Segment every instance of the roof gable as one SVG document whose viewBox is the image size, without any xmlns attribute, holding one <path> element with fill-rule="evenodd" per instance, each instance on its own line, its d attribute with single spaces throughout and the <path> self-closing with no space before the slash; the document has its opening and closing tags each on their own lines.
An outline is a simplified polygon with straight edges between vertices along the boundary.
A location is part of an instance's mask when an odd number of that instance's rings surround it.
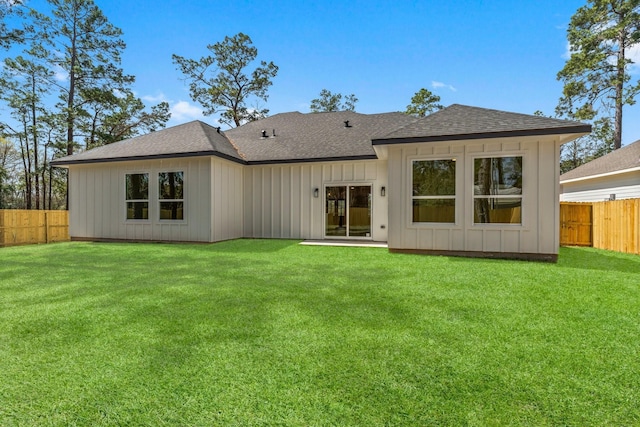
<svg viewBox="0 0 640 427">
<path fill-rule="evenodd" d="M 474 139 L 515 136 L 587 133 L 591 131 L 591 126 L 578 122 L 510 112 L 454 104 L 445 108 L 374 140 L 373 145 L 402 143 Z"/>
<path fill-rule="evenodd" d="M 640 140 L 637 141 L 591 161 L 580 166 L 560 176 L 560 182 L 578 179 L 583 179 L 599 175 L 613 173 L 636 168 L 640 168 Z"/>
</svg>

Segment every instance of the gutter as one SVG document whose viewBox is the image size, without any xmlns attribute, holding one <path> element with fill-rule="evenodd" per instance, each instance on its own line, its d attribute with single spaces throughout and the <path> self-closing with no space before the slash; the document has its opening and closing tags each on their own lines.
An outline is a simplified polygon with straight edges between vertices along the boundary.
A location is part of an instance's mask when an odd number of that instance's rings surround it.
<svg viewBox="0 0 640 427">
<path fill-rule="evenodd" d="M 410 143 L 451 141 L 500 138 L 530 136 L 562 135 L 567 134 L 578 134 L 591 132 L 591 125 L 577 125 L 571 127 L 539 129 L 491 132 L 463 134 L 441 135 L 417 137 L 381 138 L 372 140 L 372 145 L 381 145 Z"/>
</svg>

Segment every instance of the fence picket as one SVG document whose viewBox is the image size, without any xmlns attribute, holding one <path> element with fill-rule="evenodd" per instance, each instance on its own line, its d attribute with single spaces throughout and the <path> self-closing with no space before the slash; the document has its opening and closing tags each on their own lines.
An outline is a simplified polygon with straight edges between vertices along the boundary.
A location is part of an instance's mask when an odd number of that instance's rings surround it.
<svg viewBox="0 0 640 427">
<path fill-rule="evenodd" d="M 68 211 L 60 210 L 0 210 L 0 246 L 5 246 L 25 244 L 44 243 L 70 240 L 69 233 L 69 220 Z"/>
<path fill-rule="evenodd" d="M 560 202 L 560 245 L 581 245 L 627 253 L 640 254 L 640 199 L 625 199 L 621 200 L 579 203 L 573 202 Z M 586 211 L 590 211 L 591 217 L 586 221 Z"/>
</svg>

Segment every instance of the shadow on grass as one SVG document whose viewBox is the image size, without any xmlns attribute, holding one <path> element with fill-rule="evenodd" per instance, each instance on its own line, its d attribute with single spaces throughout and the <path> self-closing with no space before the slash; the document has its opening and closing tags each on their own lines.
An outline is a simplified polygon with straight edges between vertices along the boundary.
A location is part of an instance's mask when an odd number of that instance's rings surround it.
<svg viewBox="0 0 640 427">
<path fill-rule="evenodd" d="M 585 247 L 561 247 L 558 259 L 557 267 L 564 268 L 570 268 L 591 270 L 612 271 L 627 273 L 640 273 L 640 256 L 632 254 L 628 254 Z"/>
<path fill-rule="evenodd" d="M 268 239 L 262 239 L 243 238 L 239 239 L 230 240 L 209 244 L 204 244 L 200 246 L 193 247 L 192 249 L 198 251 L 209 251 L 235 253 L 265 253 L 276 252 L 299 244 L 300 240 Z"/>
<path fill-rule="evenodd" d="M 557 263 L 548 263 L 535 261 L 519 260 L 511 260 L 495 258 L 475 258 L 439 255 L 433 255 L 444 258 L 449 262 L 468 265 L 488 266 L 493 265 L 498 268 L 506 263 L 512 264 L 549 266 L 557 268 L 581 269 L 588 270 L 613 271 L 625 273 L 640 273 L 640 256 L 636 255 L 603 250 L 586 247 L 561 247 Z"/>
</svg>

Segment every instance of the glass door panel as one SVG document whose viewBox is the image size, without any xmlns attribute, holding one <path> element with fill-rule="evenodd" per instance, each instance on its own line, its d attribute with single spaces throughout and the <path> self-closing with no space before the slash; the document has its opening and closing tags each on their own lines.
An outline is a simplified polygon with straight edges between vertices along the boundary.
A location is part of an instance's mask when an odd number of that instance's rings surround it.
<svg viewBox="0 0 640 427">
<path fill-rule="evenodd" d="M 326 187 L 326 225 L 325 236 L 347 236 L 346 219 L 346 187 L 342 186 L 333 186 L 331 187 Z"/>
<path fill-rule="evenodd" d="M 352 237 L 371 237 L 371 186 L 349 186 L 349 227 L 348 234 Z"/>
<path fill-rule="evenodd" d="M 371 237 L 371 186 L 366 186 L 330 186 L 325 188 L 326 218 L 325 235 L 332 237 Z"/>
</svg>

